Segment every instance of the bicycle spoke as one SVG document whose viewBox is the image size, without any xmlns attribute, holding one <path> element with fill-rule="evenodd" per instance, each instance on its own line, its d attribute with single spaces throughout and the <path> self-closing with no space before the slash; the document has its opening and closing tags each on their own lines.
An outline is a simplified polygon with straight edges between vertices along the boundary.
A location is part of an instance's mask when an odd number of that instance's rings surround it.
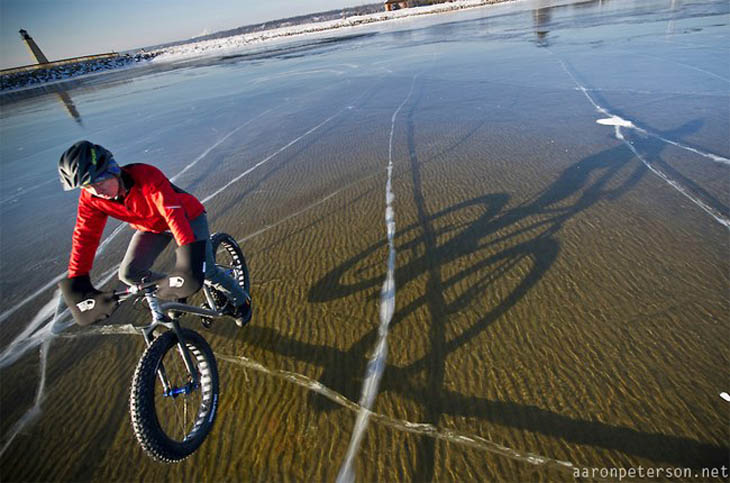
<svg viewBox="0 0 730 483">
<path fill-rule="evenodd" d="M 158 407 L 160 414 L 160 424 L 169 431 L 170 436 L 179 441 L 185 440 L 194 427 L 196 415 L 195 409 L 203 404 L 203 397 L 198 388 L 190 394 L 179 394 L 175 396 L 171 395 L 164 396 L 164 388 L 158 392 L 160 396 Z M 164 362 L 168 381 L 171 390 L 183 388 L 193 380 L 188 371 L 179 345 L 176 350 L 169 352 Z M 197 361 L 193 356 L 194 365 Z"/>
<path fill-rule="evenodd" d="M 184 417 L 180 418 L 180 410 L 177 403 L 176 397 L 168 397 L 169 400 L 175 412 L 177 422 L 180 429 L 180 434 L 183 439 L 186 434 L 186 429 Z M 180 381 L 182 380 L 179 373 L 180 369 L 179 362 L 181 361 L 175 361 L 179 363 L 175 365 L 176 372 L 175 376 L 175 380 L 172 385 L 172 386 L 177 388 L 180 387 Z"/>
<path fill-rule="evenodd" d="M 215 417 L 215 402 L 218 396 L 218 378 L 214 356 L 206 341 L 197 333 L 187 329 L 175 327 L 175 331 L 165 332 L 147 349 L 139 363 L 133 379 L 130 409 L 135 435 L 145 451 L 156 460 L 168 462 L 180 461 L 196 450 L 209 432 Z M 190 370 L 181 354 L 189 354 Z M 179 344 L 180 339 L 185 340 L 184 345 Z M 192 384 L 197 377 L 198 384 Z"/>
<path fill-rule="evenodd" d="M 180 417 L 180 412 L 176 405 L 173 404 L 173 406 L 176 417 L 177 422 L 180 429 L 180 435 L 182 435 L 182 438 L 177 438 L 180 439 L 184 438 L 184 437 L 186 433 L 184 424 Z"/>
</svg>

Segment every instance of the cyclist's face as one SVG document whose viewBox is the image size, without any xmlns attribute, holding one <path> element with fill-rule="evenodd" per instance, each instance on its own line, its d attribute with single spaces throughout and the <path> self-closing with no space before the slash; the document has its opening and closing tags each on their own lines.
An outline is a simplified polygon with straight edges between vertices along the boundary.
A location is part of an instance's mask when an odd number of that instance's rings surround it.
<svg viewBox="0 0 730 483">
<path fill-rule="evenodd" d="M 119 182 L 115 175 L 111 177 L 83 187 L 87 191 L 96 196 L 106 199 L 111 199 L 116 197 L 119 192 Z"/>
</svg>

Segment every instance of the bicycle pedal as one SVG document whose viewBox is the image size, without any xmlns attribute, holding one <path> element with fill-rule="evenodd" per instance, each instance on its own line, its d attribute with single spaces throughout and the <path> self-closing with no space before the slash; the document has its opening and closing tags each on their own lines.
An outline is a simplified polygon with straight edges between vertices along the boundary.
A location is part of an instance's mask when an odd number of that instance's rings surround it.
<svg viewBox="0 0 730 483">
<path fill-rule="evenodd" d="M 213 318 L 201 315 L 200 317 L 203 327 L 207 329 L 211 327 L 212 326 Z M 208 304 L 204 302 L 199 306 L 202 308 L 206 310 L 210 310 L 210 308 Z"/>
</svg>

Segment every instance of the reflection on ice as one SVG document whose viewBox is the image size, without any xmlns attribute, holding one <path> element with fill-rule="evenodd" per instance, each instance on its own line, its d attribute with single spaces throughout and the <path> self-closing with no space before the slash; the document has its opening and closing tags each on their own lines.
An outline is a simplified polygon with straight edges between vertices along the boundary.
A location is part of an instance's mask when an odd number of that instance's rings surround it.
<svg viewBox="0 0 730 483">
<path fill-rule="evenodd" d="M 84 332 L 64 331 L 72 323 L 64 312 L 53 314 L 57 293 L 44 305 L 63 269 L 60 244 L 73 224 L 57 222 L 72 204 L 58 198 L 52 166 L 59 147 L 84 133 L 115 141 L 126 159 L 164 164 L 173 180 L 190 181 L 220 219 L 235 221 L 240 241 L 287 230 L 284 224 L 297 216 L 329 211 L 327 201 L 365 180 L 381 187 L 388 129 L 390 134 L 385 202 L 385 227 L 374 222 L 371 233 L 381 232 L 379 249 L 418 230 L 404 221 L 397 233 L 394 220 L 409 216 L 408 173 L 428 164 L 451 163 L 433 183 L 454 184 L 452 206 L 470 208 L 450 170 L 468 162 L 453 154 L 460 150 L 486 153 L 475 174 L 494 173 L 496 182 L 512 183 L 500 170 L 520 177 L 527 163 L 510 153 L 539 151 L 549 136 L 553 158 L 529 166 L 546 181 L 557 174 L 559 180 L 542 193 L 527 181 L 515 197 L 534 192 L 540 202 L 513 207 L 499 204 L 506 214 L 452 225 L 488 240 L 506 226 L 522 237 L 545 226 L 548 235 L 562 227 L 568 218 L 585 233 L 602 229 L 572 215 L 589 207 L 598 219 L 606 206 L 622 211 L 610 195 L 595 203 L 607 179 L 620 169 L 637 169 L 620 189 L 651 214 L 652 194 L 641 189 L 672 186 L 665 198 L 676 212 L 701 210 L 696 223 L 711 233 L 719 232 L 713 220 L 730 227 L 723 200 L 699 181 L 682 177 L 663 164 L 664 150 L 691 157 L 701 172 L 707 164 L 715 171 L 730 165 L 725 145 L 715 139 L 727 122 L 714 106 L 726 101 L 727 74 L 711 62 L 720 50 L 708 35 L 693 38 L 711 47 L 692 56 L 675 55 L 690 45 L 686 29 L 703 20 L 703 10 L 722 10 L 715 4 L 672 4 L 671 12 L 631 3 L 639 12 L 633 17 L 625 2 L 611 2 L 611 15 L 598 15 L 595 1 L 583 6 L 551 7 L 548 1 L 503 10 L 509 15 L 495 16 L 472 12 L 442 25 L 438 22 L 390 26 L 377 34 L 352 38 L 358 49 L 339 49 L 349 42 L 302 44 L 275 52 L 258 51 L 255 65 L 237 52 L 227 58 L 188 63 L 174 72 L 161 69 L 121 86 L 98 78 L 96 91 L 87 88 L 57 93 L 75 124 L 57 109 L 54 97 L 4 109 L 2 133 L 9 142 L 3 148 L 3 214 L 10 212 L 18 234 L 4 232 L 3 263 L 14 263 L 26 256 L 47 269 L 41 277 L 24 274 L 25 280 L 6 270 L 4 284 L 15 291 L 4 299 L 0 321 L 18 332 L 0 354 L 0 368 L 5 369 L 41 348 L 41 374 L 35 402 L 4 437 L 1 453 L 41 412 L 49 341 L 85 335 L 134 334 L 133 326 L 97 327 Z M 373 297 L 381 284 L 381 331 L 374 326 L 366 350 L 335 349 L 368 367 L 354 376 L 325 371 L 320 381 L 306 380 L 306 376 L 265 369 L 248 359 L 235 363 L 301 384 L 360 414 L 353 442 L 364 433 L 368 418 L 413 433 L 503 454 L 500 449 L 476 435 L 439 428 L 440 409 L 428 410 L 423 423 L 396 420 L 371 412 L 378 393 L 379 377 L 398 367 L 387 359 L 388 320 L 410 309 L 396 306 L 396 281 L 402 298 L 415 270 L 398 263 L 391 249 L 386 262 L 372 278 Z M 403 142 L 399 112 L 410 79 L 427 61 L 439 59 L 423 78 L 420 107 L 411 111 L 408 123 L 410 146 Z M 450 263 L 475 252 L 467 237 L 456 236 L 454 241 L 425 248 L 425 255 Z M 543 271 L 558 255 L 559 242 L 548 237 L 525 246 L 525 267 L 533 256 Z M 497 286 L 492 282 L 518 264 L 511 260 L 463 269 L 485 272 L 475 287 Z M 626 436 L 622 429 L 594 442 L 599 448 L 623 451 L 653 438 L 639 438 L 617 448 L 606 443 Z M 569 421 L 568 444 L 579 443 L 586 420 L 561 416 L 547 421 Z M 107 236 L 100 250 L 116 258 L 123 228 L 119 227 Z M 441 199 L 423 198 L 446 226 L 456 210 L 444 211 Z M 683 114 L 659 104 L 669 95 L 687 100 Z M 322 166 L 336 166 L 334 180 L 323 183 L 313 175 Z M 640 59 L 656 69 L 622 67 L 617 69 L 617 59 Z M 30 148 L 28 132 L 48 132 L 42 146 Z M 587 138 L 581 162 L 570 158 L 583 135 Z M 107 258 L 98 270 L 110 269 L 100 278 L 113 277 L 117 262 Z M 661 182 L 636 184 L 642 173 L 653 173 Z M 242 199 L 262 215 L 258 217 L 237 208 Z M 447 342 L 448 351 L 470 337 L 462 334 Z M 624 34 L 642 46 L 639 53 L 627 48 Z M 575 197 L 585 204 L 563 207 L 555 203 Z M 397 164 L 401 159 L 423 153 L 422 162 Z M 539 465 L 540 457 L 522 454 L 522 462 Z M 562 175 L 550 163 L 573 163 Z M 356 380 L 353 388 L 338 388 L 346 376 Z M 484 189 L 490 194 L 503 190 L 488 180 Z M 337 284 L 322 283 L 322 292 L 329 295 Z M 360 406 L 336 391 L 355 397 L 361 389 Z M 316 229 L 303 221 L 296 234 Z M 282 193 L 281 198 L 258 196 L 266 191 Z M 322 54 L 304 56 L 308 44 Z M 378 197 L 377 220 L 382 220 L 382 198 Z M 421 143 L 426 126 L 435 135 Z M 544 303 L 525 295 L 525 305 Z M 280 269 L 273 259 L 260 262 Z M 431 395 L 424 390 L 414 404 Z M 546 435 L 562 438 L 557 428 Z M 53 223 L 42 217 L 51 211 Z M 518 238 L 510 234 L 498 243 Z M 341 156 L 349 163 L 334 163 Z"/>
<path fill-rule="evenodd" d="M 66 109 L 69 114 L 79 125 L 83 125 L 81 117 L 70 95 L 65 91 L 58 87 L 58 91 L 56 94 Z"/>
<path fill-rule="evenodd" d="M 551 8 L 538 8 L 533 10 L 533 15 L 535 26 L 535 33 L 537 37 L 537 45 L 540 47 L 545 47 L 550 45 L 548 39 L 549 30 L 546 29 L 546 25 L 550 23 L 551 15 Z"/>
</svg>

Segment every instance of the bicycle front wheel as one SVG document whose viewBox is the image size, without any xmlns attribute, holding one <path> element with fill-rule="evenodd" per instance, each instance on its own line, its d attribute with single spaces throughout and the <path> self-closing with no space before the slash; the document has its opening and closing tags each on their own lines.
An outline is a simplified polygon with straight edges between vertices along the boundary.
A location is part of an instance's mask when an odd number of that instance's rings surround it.
<svg viewBox="0 0 730 483">
<path fill-rule="evenodd" d="M 130 411 L 133 429 L 140 444 L 146 453 L 157 461 L 172 463 L 185 459 L 199 447 L 212 428 L 217 412 L 219 385 L 216 361 L 208 343 L 197 332 L 181 328 L 181 333 L 198 377 L 198 386 L 193 385 L 193 378 L 185 363 L 177 334 L 173 331 L 166 332 L 156 339 L 146 350 L 138 363 L 133 377 L 130 399 Z M 163 379 L 167 384 L 167 389 L 163 385 Z"/>
</svg>

